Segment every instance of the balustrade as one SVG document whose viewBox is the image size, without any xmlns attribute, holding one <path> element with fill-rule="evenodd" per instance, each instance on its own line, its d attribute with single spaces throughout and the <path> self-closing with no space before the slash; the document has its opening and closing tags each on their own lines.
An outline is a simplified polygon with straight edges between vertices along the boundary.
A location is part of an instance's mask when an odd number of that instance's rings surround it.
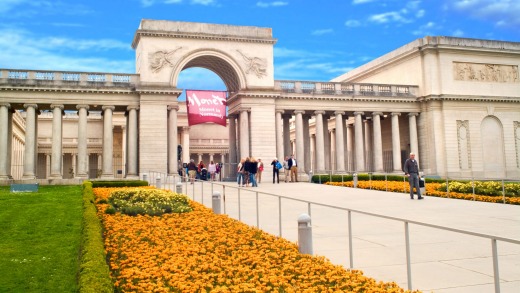
<svg viewBox="0 0 520 293">
<path fill-rule="evenodd" d="M 139 76 L 134 74 L 119 74 L 97 73 L 71 72 L 47 71 L 16 70 L 0 69 L 0 84 L 6 84 L 13 83 L 19 85 L 41 85 L 43 80 L 47 82 L 45 84 L 52 86 L 67 85 L 82 85 L 87 86 L 91 83 L 99 83 L 106 87 L 117 86 L 125 86 L 125 84 L 134 84 L 139 82 Z"/>
</svg>

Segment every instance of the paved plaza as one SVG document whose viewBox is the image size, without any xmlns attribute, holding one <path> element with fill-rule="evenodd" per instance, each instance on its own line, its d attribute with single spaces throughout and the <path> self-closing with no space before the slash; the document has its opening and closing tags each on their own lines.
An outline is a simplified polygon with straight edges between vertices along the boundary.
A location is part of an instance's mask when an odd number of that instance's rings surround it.
<svg viewBox="0 0 520 293">
<path fill-rule="evenodd" d="M 183 193 L 211 208 L 213 192 L 219 191 L 223 198 L 222 209 L 232 217 L 275 235 L 279 235 L 296 243 L 298 238 L 297 219 L 300 214 L 311 212 L 314 254 L 326 257 L 336 264 L 350 268 L 348 228 L 348 211 L 333 207 L 352 209 L 351 215 L 353 256 L 352 261 L 354 269 L 362 270 L 364 274 L 381 281 L 394 281 L 404 288 L 408 287 L 404 222 L 393 219 L 381 218 L 356 212 L 357 211 L 462 230 L 512 239 L 520 240 L 520 206 L 498 204 L 431 197 L 427 196 L 424 200 L 411 200 L 407 194 L 348 188 L 306 183 L 287 183 L 273 184 L 266 180 L 257 188 L 248 187 L 238 189 L 236 183 L 216 183 L 212 185 L 208 182 L 183 185 Z M 409 232 L 412 288 L 428 292 L 494 292 L 492 240 L 409 223 Z M 497 246 L 501 292 L 519 292 L 520 284 L 520 244 L 507 243 L 499 240 Z M 314 203 L 309 205 L 306 201 Z"/>
</svg>

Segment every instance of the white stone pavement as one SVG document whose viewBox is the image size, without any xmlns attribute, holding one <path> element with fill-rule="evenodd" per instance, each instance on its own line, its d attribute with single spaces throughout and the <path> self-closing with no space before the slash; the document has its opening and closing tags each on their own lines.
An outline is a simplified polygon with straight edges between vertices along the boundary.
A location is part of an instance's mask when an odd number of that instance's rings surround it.
<svg viewBox="0 0 520 293">
<path fill-rule="evenodd" d="M 231 216 L 255 227 L 258 223 L 262 230 L 279 236 L 281 223 L 282 237 L 297 243 L 297 217 L 303 213 L 308 213 L 309 205 L 290 198 L 425 223 L 512 239 L 520 240 L 520 206 L 498 204 L 431 197 L 427 196 L 424 200 L 411 200 L 407 194 L 329 186 L 309 183 L 286 183 L 274 184 L 265 180 L 257 188 L 247 187 L 238 189 L 236 183 L 217 183 L 212 186 L 209 182 L 183 185 L 183 193 L 187 193 L 191 199 L 195 193 L 195 200 L 211 208 L 212 192 L 219 191 L 223 196 L 222 209 Z M 412 288 L 428 292 L 494 292 L 492 249 L 491 240 L 417 225 L 410 223 L 409 228 Z M 403 222 L 351 212 L 353 243 L 353 267 L 380 281 L 393 281 L 407 289 L 405 226 Z M 311 204 L 311 210 L 314 254 L 327 257 L 333 263 L 349 267 L 348 211 Z M 520 292 L 520 245 L 497 241 L 501 292 Z M 263 193 L 281 195 L 283 199 Z M 282 217 L 279 221 L 280 203 Z M 257 214 L 257 197 L 258 201 L 258 219 Z M 240 213 L 238 208 L 240 200 Z"/>
</svg>

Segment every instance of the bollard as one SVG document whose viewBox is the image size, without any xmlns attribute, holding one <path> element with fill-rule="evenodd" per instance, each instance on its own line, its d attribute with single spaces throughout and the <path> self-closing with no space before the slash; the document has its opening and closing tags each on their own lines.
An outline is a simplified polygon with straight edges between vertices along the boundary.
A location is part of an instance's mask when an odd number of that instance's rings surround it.
<svg viewBox="0 0 520 293">
<path fill-rule="evenodd" d="M 221 214 L 221 196 L 220 192 L 216 191 L 212 194 L 212 209 L 215 214 Z"/>
<path fill-rule="evenodd" d="M 148 181 L 147 174 L 143 174 L 143 181 Z"/>
<path fill-rule="evenodd" d="M 159 177 L 157 178 L 156 179 L 156 188 L 161 189 L 162 185 L 161 187 L 161 178 Z"/>
<path fill-rule="evenodd" d="M 298 217 L 298 242 L 299 252 L 303 254 L 308 254 L 313 255 L 312 238 L 312 234 L 311 219 L 309 215 L 304 213 Z"/>
<path fill-rule="evenodd" d="M 176 185 L 176 193 L 181 194 L 183 190 L 182 183 L 180 182 L 179 181 Z"/>
<path fill-rule="evenodd" d="M 354 188 L 357 188 L 358 182 L 358 177 L 357 173 L 354 173 L 353 176 L 353 182 Z"/>
<path fill-rule="evenodd" d="M 309 172 L 309 183 L 312 183 L 313 172 L 311 169 Z"/>
</svg>

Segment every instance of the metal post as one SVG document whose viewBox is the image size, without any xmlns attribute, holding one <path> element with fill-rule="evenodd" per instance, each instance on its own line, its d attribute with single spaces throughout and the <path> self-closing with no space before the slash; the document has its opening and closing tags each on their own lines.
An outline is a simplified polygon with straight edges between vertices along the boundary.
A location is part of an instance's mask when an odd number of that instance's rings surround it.
<svg viewBox="0 0 520 293">
<path fill-rule="evenodd" d="M 241 204 L 240 189 L 238 189 L 238 215 L 240 222 L 241 220 Z"/>
<path fill-rule="evenodd" d="M 492 246 L 493 265 L 494 277 L 495 293 L 499 293 L 500 291 L 500 285 L 499 272 L 498 259 L 497 246 L 497 242 L 496 238 L 491 240 Z"/>
<path fill-rule="evenodd" d="M 311 216 L 311 204 L 312 203 L 308 202 L 308 215 Z"/>
<path fill-rule="evenodd" d="M 301 214 L 298 218 L 298 242 L 299 252 L 303 254 L 308 254 L 312 255 L 313 253 L 312 238 L 312 234 L 311 219 L 309 215 L 305 214 Z"/>
<path fill-rule="evenodd" d="M 148 177 L 147 174 L 143 174 L 143 181 L 148 181 Z"/>
<path fill-rule="evenodd" d="M 353 243 L 352 245 L 353 240 L 352 229 L 351 216 L 351 212 L 349 209 L 348 214 L 348 225 L 349 243 L 349 255 L 350 269 L 353 269 Z"/>
<path fill-rule="evenodd" d="M 226 214 L 226 197 L 225 186 L 223 186 L 223 201 L 224 205 L 223 210 L 224 208 L 224 214 Z"/>
<path fill-rule="evenodd" d="M 161 183 L 161 179 L 162 178 L 158 177 L 156 179 L 156 188 L 161 189 L 162 187 Z"/>
<path fill-rule="evenodd" d="M 282 218 L 281 201 L 281 197 L 278 197 L 279 201 L 279 236 L 282 237 Z"/>
<path fill-rule="evenodd" d="M 359 174 L 355 173 L 353 175 L 353 182 L 354 188 L 357 188 L 358 182 L 358 175 Z"/>
<path fill-rule="evenodd" d="M 176 193 L 177 193 L 181 194 L 183 189 L 181 181 L 180 183 L 179 181 L 176 185 Z"/>
<path fill-rule="evenodd" d="M 259 201 L 258 192 L 256 192 L 256 208 L 257 224 L 257 228 L 259 228 Z"/>
<path fill-rule="evenodd" d="M 409 231 L 408 222 L 404 222 L 405 226 L 405 235 L 406 251 L 407 271 L 408 290 L 412 290 L 412 286 L 411 269 L 410 249 L 409 236 Z"/>
<path fill-rule="evenodd" d="M 204 191 L 203 193 L 204 185 L 204 181 L 200 181 L 201 183 L 201 203 L 204 204 Z"/>
<path fill-rule="evenodd" d="M 502 189 L 503 197 L 503 201 L 504 205 L 506 203 L 505 194 L 505 186 L 503 178 L 502 181 Z"/>
<path fill-rule="evenodd" d="M 212 208 L 214 213 L 217 214 L 221 214 L 221 196 L 220 192 L 216 191 L 212 194 Z"/>
</svg>

